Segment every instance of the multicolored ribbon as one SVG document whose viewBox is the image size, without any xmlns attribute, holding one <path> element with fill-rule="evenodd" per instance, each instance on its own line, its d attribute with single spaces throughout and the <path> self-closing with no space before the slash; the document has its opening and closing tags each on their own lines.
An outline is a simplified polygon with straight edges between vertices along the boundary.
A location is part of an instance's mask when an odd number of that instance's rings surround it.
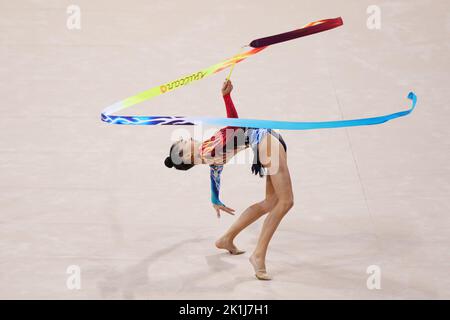
<svg viewBox="0 0 450 320">
<path fill-rule="evenodd" d="M 117 102 L 103 110 L 101 117 L 102 121 L 113 124 L 138 125 L 191 125 L 206 124 L 224 126 L 234 126 L 258 128 L 265 128 L 295 130 L 302 130 L 326 128 L 333 128 L 379 124 L 395 118 L 405 116 L 413 111 L 417 101 L 416 95 L 411 91 L 407 97 L 412 101 L 412 107 L 408 110 L 377 117 L 348 120 L 327 121 L 315 122 L 297 122 L 234 118 L 200 117 L 170 116 L 128 116 L 114 115 L 112 114 L 142 102 L 182 87 L 228 68 L 265 49 L 271 45 L 283 42 L 332 29 L 343 25 L 343 20 L 339 17 L 334 19 L 327 19 L 314 22 L 308 24 L 302 28 L 288 32 L 258 39 L 252 41 L 248 46 L 254 48 L 249 51 L 237 54 L 226 60 L 194 73 L 185 76 L 164 84 L 151 88 L 136 95 Z"/>
</svg>

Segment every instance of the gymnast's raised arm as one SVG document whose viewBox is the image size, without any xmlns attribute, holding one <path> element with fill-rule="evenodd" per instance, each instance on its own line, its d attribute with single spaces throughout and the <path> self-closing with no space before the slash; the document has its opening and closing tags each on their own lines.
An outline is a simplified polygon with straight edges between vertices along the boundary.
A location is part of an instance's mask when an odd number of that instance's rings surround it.
<svg viewBox="0 0 450 320">
<path fill-rule="evenodd" d="M 222 88 L 222 93 L 225 103 L 228 118 L 237 118 L 239 117 L 232 100 L 230 94 L 233 89 L 233 86 L 230 80 L 226 80 Z"/>
</svg>

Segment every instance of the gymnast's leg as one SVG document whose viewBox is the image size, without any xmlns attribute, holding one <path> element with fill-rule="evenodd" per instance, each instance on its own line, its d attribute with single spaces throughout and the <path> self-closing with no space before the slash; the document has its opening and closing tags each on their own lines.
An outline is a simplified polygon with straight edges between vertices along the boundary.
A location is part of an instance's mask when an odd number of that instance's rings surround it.
<svg viewBox="0 0 450 320">
<path fill-rule="evenodd" d="M 254 268 L 256 277 L 261 280 L 270 280 L 271 278 L 266 271 L 265 261 L 269 243 L 274 233 L 284 216 L 293 207 L 293 196 L 291 180 L 287 164 L 287 156 L 285 151 L 282 147 L 280 143 L 271 143 L 270 139 L 277 141 L 277 139 L 268 134 L 262 141 L 260 145 L 260 157 L 262 164 L 266 166 L 276 195 L 278 200 L 275 206 L 266 217 L 259 237 L 257 245 L 253 253 L 249 259 Z"/>
<path fill-rule="evenodd" d="M 233 242 L 235 238 L 241 231 L 254 222 L 262 216 L 271 210 L 275 206 L 277 202 L 277 198 L 269 174 L 266 177 L 266 195 L 264 200 L 260 202 L 254 204 L 247 208 L 240 216 L 232 225 L 224 235 L 216 241 L 216 247 L 222 249 L 226 249 L 232 254 L 240 254 L 245 252 L 236 248 Z"/>
</svg>

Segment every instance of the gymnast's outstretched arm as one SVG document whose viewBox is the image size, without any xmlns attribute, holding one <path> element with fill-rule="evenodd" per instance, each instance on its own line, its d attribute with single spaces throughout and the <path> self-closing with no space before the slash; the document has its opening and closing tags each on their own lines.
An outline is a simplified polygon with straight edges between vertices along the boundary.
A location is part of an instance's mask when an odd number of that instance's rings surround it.
<svg viewBox="0 0 450 320">
<path fill-rule="evenodd" d="M 239 118 L 238 114 L 236 110 L 230 94 L 233 89 L 233 86 L 230 80 L 226 80 L 222 88 L 222 93 L 226 108 L 227 116 L 227 118 Z"/>
<path fill-rule="evenodd" d="M 220 185 L 220 181 L 221 173 L 223 169 L 223 165 L 210 165 L 210 170 L 211 190 L 211 202 L 214 204 L 223 206 L 224 204 L 220 201 L 219 197 Z"/>
<path fill-rule="evenodd" d="M 230 208 L 226 206 L 220 201 L 219 197 L 220 185 L 220 181 L 221 173 L 223 169 L 223 165 L 210 165 L 210 169 L 211 191 L 211 201 L 213 204 L 214 209 L 216 210 L 217 216 L 219 219 L 220 217 L 220 210 L 224 211 L 232 215 L 234 215 L 235 210 Z"/>
<path fill-rule="evenodd" d="M 211 201 L 217 213 L 217 216 L 220 217 L 220 209 L 230 214 L 234 214 L 234 210 L 224 205 L 219 199 L 220 183 L 221 174 L 223 169 L 223 165 L 210 165 L 211 194 Z M 222 88 L 222 93 L 225 103 L 227 115 L 228 118 L 238 118 L 238 115 L 232 100 L 230 94 L 233 88 L 232 84 L 230 80 L 226 80 Z M 220 130 L 227 130 L 224 128 Z"/>
</svg>

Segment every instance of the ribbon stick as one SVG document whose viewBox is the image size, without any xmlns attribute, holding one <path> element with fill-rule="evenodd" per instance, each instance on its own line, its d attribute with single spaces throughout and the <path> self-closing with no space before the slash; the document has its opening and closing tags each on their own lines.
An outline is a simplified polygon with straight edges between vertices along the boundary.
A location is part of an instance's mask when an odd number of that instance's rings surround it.
<svg viewBox="0 0 450 320">
<path fill-rule="evenodd" d="M 226 80 L 229 80 L 236 64 L 236 62 L 234 62 L 231 67 L 228 75 L 226 78 Z M 238 54 L 235 56 L 239 56 L 242 52 L 241 49 Z"/>
<path fill-rule="evenodd" d="M 317 33 L 336 28 L 343 24 L 341 17 L 333 19 L 328 19 L 316 21 L 308 24 L 302 28 L 288 32 L 254 40 L 248 45 L 253 48 L 243 53 L 239 53 L 226 60 L 196 72 L 184 76 L 177 79 L 149 89 L 133 96 L 117 102 L 103 110 L 101 117 L 102 121 L 113 124 L 136 125 L 195 125 L 202 124 L 239 126 L 244 127 L 281 129 L 294 130 L 307 130 L 312 129 L 345 127 L 378 124 L 397 118 L 405 116 L 412 112 L 417 102 L 417 96 L 411 91 L 407 97 L 413 102 L 411 108 L 407 110 L 383 116 L 368 118 L 319 122 L 303 122 L 277 121 L 257 119 L 227 118 L 203 117 L 168 116 L 127 116 L 113 115 L 113 113 L 120 111 L 144 101 L 148 100 L 203 79 L 210 75 L 220 72 L 229 67 L 231 67 L 227 80 L 231 76 L 234 66 L 244 60 L 258 53 L 272 45 Z"/>
</svg>

